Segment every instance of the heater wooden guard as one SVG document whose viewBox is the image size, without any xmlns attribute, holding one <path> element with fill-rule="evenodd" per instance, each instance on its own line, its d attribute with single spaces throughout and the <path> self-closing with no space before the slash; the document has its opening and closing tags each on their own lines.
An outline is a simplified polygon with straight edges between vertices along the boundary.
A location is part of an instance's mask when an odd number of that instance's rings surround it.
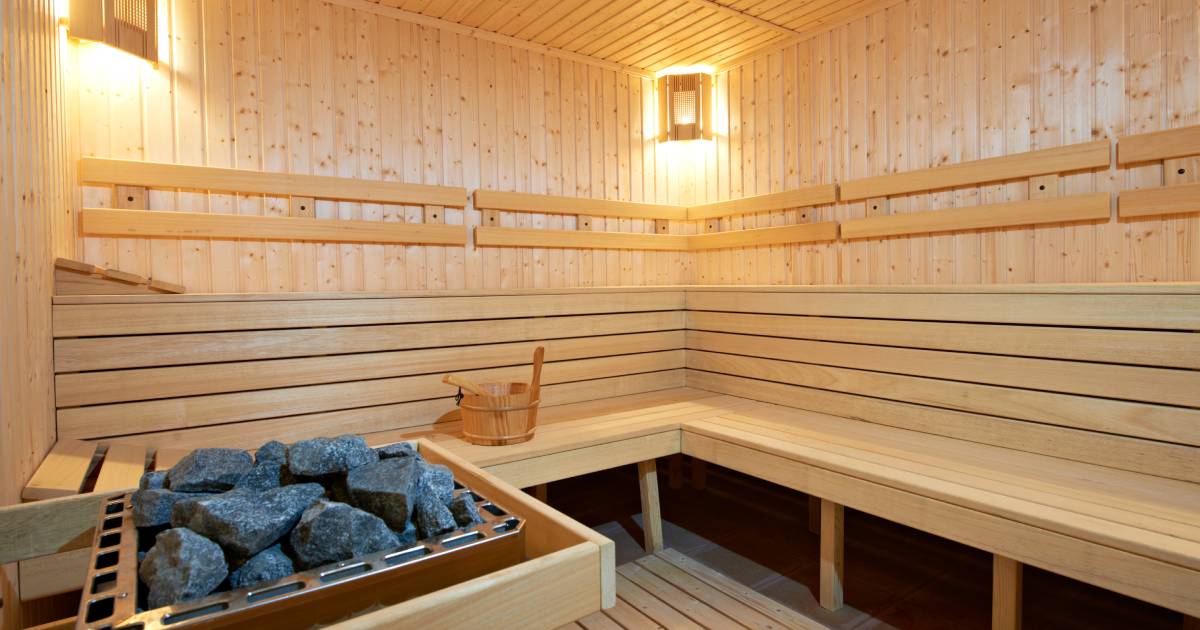
<svg viewBox="0 0 1200 630">
<path fill-rule="evenodd" d="M 450 466 L 457 481 L 526 520 L 521 563 L 343 621 L 331 627 L 351 629 L 406 627 L 511 627 L 554 628 L 614 605 L 616 596 L 615 551 L 613 542 L 431 441 L 422 438 L 413 442 L 426 461 Z M 14 561 L 51 553 L 62 544 L 39 540 L 43 537 L 86 535 L 90 541 L 98 510 L 113 497 L 122 493 L 90 493 L 0 508 L 0 548 L 4 559 Z M 10 527 L 31 522 L 56 524 L 28 540 L 9 539 L 19 531 Z M 88 527 L 77 535 L 67 533 L 79 527 Z"/>
</svg>

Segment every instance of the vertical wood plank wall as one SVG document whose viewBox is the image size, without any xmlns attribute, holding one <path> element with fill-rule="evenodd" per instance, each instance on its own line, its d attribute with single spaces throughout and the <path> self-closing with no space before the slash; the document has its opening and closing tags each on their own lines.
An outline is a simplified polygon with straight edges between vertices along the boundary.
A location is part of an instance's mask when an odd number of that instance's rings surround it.
<svg viewBox="0 0 1200 630">
<path fill-rule="evenodd" d="M 60 38 L 52 0 L 6 0 L 0 4 L 0 160 L 0 386 L 0 505 L 19 502 L 21 489 L 54 441 L 53 374 L 50 323 L 54 257 L 71 252 L 70 197 L 73 191 L 63 100 Z M 15 580 L 15 566 L 0 568 L 0 595 L 5 603 L 18 600 L 9 581 Z M 0 627 L 18 627 L 19 606 L 7 605 L 0 616 Z"/>
<path fill-rule="evenodd" d="M 321 0 L 162 0 L 166 29 L 158 68 L 104 49 L 73 45 L 68 94 L 73 95 L 79 154 L 678 204 L 697 204 L 1200 123 L 1200 47 L 1195 0 L 907 0 L 718 74 L 715 141 L 657 144 L 652 81 L 642 77 L 427 27 Z M 285 291 L 592 286 L 677 283 L 784 284 L 1083 282 L 1200 280 L 1200 219 L 1194 215 L 830 243 L 677 253 L 588 250 L 419 247 L 204 240 L 81 238 L 76 246 L 85 261 L 184 284 L 191 291 Z M 1027 181 L 892 198 L 880 208 L 860 202 L 721 218 L 723 231 L 1028 199 Z M 287 199 L 182 191 L 151 191 L 151 209 L 253 214 L 287 214 Z M 417 222 L 480 223 L 479 211 L 319 201 L 317 216 Z M 1049 192 L 1064 195 L 1175 183 L 1161 166 L 1141 167 L 1058 177 Z M 501 212 L 501 226 L 573 230 L 575 217 Z M 596 229 L 653 232 L 652 221 L 600 218 Z M 83 206 L 113 205 L 111 188 L 83 188 Z M 672 222 L 672 232 L 695 233 L 699 224 Z"/>
<path fill-rule="evenodd" d="M 718 116 L 729 121 L 703 158 L 696 182 L 674 181 L 688 202 L 709 202 L 1026 151 L 1200 123 L 1200 53 L 1196 0 L 908 0 L 719 74 L 717 78 Z M 1157 281 L 1200 280 L 1200 217 L 1193 215 L 1117 223 L 1057 225 L 900 238 L 696 253 L 694 282 L 704 284 L 856 284 Z M 892 198 L 891 214 L 1028 199 L 1029 184 L 1019 182 Z M 1058 179 L 1059 195 L 1112 191 L 1174 183 L 1159 165 L 1071 175 Z M 722 230 L 866 216 L 866 203 L 861 201 L 820 208 L 723 218 Z"/>
<path fill-rule="evenodd" d="M 156 67 L 113 51 L 85 44 L 73 46 L 71 87 L 79 125 L 79 152 L 83 155 L 328 175 L 634 201 L 672 202 L 671 171 L 654 141 L 653 85 L 651 79 L 423 26 L 321 0 L 163 0 L 162 62 Z M 669 284 L 687 282 L 687 253 L 421 247 L 245 241 L 97 238 L 79 239 L 80 256 L 88 262 L 184 284 L 190 292 L 225 292 L 497 288 Z M 182 191 L 152 191 L 150 209 L 245 214 L 287 215 L 287 199 Z M 436 213 L 418 207 L 318 201 L 317 217 L 419 222 Z M 575 229 L 575 217 L 505 212 L 500 216 L 503 226 Z M 600 219 L 594 229 L 654 233 L 653 220 Z M 439 223 L 479 225 L 482 213 L 472 208 L 437 211 Z M 85 187 L 83 206 L 112 206 L 112 188 Z"/>
</svg>

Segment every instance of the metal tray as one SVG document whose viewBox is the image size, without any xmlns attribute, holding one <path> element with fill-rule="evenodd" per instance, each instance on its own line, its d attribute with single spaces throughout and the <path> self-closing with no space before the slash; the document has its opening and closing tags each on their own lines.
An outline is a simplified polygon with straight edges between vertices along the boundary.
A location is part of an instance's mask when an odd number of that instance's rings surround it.
<svg viewBox="0 0 1200 630">
<path fill-rule="evenodd" d="M 132 523 L 131 493 L 115 496 L 102 504 L 75 629 L 80 630 L 155 630 L 169 628 L 219 628 L 245 623 L 269 614 L 273 627 L 304 628 L 329 624 L 431 592 L 523 562 L 525 521 L 459 484 L 455 494 L 470 493 L 486 522 L 404 547 L 363 556 L 303 572 L 267 584 L 215 594 L 171 606 L 138 612 L 139 584 L 137 573 L 138 530 Z"/>
</svg>

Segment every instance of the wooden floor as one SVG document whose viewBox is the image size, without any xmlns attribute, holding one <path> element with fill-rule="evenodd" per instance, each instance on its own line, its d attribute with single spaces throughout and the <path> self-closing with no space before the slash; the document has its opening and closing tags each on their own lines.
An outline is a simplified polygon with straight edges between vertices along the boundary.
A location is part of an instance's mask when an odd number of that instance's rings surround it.
<svg viewBox="0 0 1200 630">
<path fill-rule="evenodd" d="M 796 629 L 821 628 L 825 626 L 776 602 L 674 550 L 668 549 L 618 567 L 618 599 L 615 607 L 586 617 L 563 628 L 597 630 L 657 628 L 686 629 L 704 628 L 717 629 L 741 627 L 759 629 Z"/>
</svg>

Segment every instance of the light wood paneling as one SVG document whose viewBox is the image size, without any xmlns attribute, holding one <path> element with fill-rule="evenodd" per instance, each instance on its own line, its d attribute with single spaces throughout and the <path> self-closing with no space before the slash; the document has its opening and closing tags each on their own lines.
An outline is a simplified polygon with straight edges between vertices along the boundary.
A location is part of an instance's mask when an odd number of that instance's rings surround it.
<svg viewBox="0 0 1200 630">
<path fill-rule="evenodd" d="M 373 2 L 282 0 L 265 2 L 170 0 L 163 5 L 164 42 L 158 67 L 132 63 L 93 47 L 72 44 L 70 94 L 82 156 L 231 169 L 238 175 L 310 175 L 351 179 L 372 190 L 423 185 L 580 198 L 604 208 L 617 201 L 657 208 L 670 202 L 671 168 L 654 139 L 653 80 L 618 70 L 619 65 L 561 53 L 563 45 L 491 38 L 461 23 L 465 15 L 443 22 L 416 20 Z M 687 252 L 614 252 L 544 246 L 497 251 L 436 245 L 275 241 L 259 237 L 237 241 L 189 235 L 179 239 L 90 236 L 80 239 L 78 257 L 96 266 L 121 269 L 186 286 L 192 292 L 376 291 L 677 284 L 686 282 L 690 267 Z M 447 229 L 484 224 L 484 212 L 473 203 L 459 211 L 447 198 L 425 207 L 387 197 L 344 199 L 351 193 L 310 190 L 312 218 L 405 224 L 440 224 Z M 160 184 L 185 187 L 151 188 L 143 209 L 277 218 L 289 216 L 292 204 L 279 188 L 243 194 L 207 190 L 203 182 L 161 179 Z M 576 230 L 582 217 L 535 212 L 488 211 L 497 227 Z M 654 222 L 588 207 L 590 231 L 654 235 Z M 82 185 L 83 207 L 121 208 L 111 186 Z M 670 234 L 686 236 L 692 225 L 676 219 L 667 227 Z M 589 22 L 563 39 L 573 41 L 596 24 Z M 542 27 L 558 29 L 563 23 L 551 20 Z"/>
<path fill-rule="evenodd" d="M 878 6 L 879 0 L 849 3 L 810 0 L 782 3 L 760 0 L 735 5 L 711 0 L 671 0 L 650 5 L 643 0 L 624 0 L 602 3 L 591 0 L 578 0 L 550 3 L 485 0 L 474 2 L 415 2 L 404 0 L 378 0 L 393 13 L 423 24 L 449 23 L 453 27 L 480 31 L 490 39 L 515 38 L 532 42 L 537 51 L 547 46 L 569 55 L 591 55 L 618 65 L 656 70 L 674 65 L 717 64 L 749 53 L 769 44 L 844 20 L 849 16 L 861 14 L 863 5 Z M 336 0 L 340 5 L 357 6 L 369 4 L 364 0 Z"/>
<path fill-rule="evenodd" d="M 55 258 L 73 256 L 73 155 L 63 89 L 65 36 L 60 35 L 54 0 L 16 0 L 0 3 L 0 144 L 6 153 L 0 161 L 0 293 L 0 506 L 20 501 L 21 489 L 56 439 L 55 423 L 46 397 L 52 397 L 50 308 Z M 0 566 L 0 597 L 4 602 L 0 625 L 14 628 L 23 627 L 15 566 Z"/>
<path fill-rule="evenodd" d="M 976 0 L 903 0 L 804 38 L 722 68 L 716 79 L 718 140 L 702 151 L 705 170 L 675 170 L 670 188 L 691 207 L 794 188 L 840 183 L 844 201 L 776 216 L 766 212 L 714 218 L 720 232 L 770 224 L 887 219 L 1044 198 L 1145 189 L 1134 196 L 1172 195 L 1155 189 L 1198 169 L 1194 162 L 1167 169 L 1150 161 L 1191 158 L 1200 114 L 1198 14 L 1193 3 L 1164 0 L 1090 3 L 1068 0 L 1029 3 Z M 1200 217 L 1193 214 L 982 228 L 818 244 L 798 244 L 694 253 L 693 282 L 699 284 L 924 284 L 1200 281 Z M 1112 145 L 1120 140 L 1118 168 L 1108 167 Z M 1058 178 L 1030 178 L 1070 168 Z"/>
</svg>

